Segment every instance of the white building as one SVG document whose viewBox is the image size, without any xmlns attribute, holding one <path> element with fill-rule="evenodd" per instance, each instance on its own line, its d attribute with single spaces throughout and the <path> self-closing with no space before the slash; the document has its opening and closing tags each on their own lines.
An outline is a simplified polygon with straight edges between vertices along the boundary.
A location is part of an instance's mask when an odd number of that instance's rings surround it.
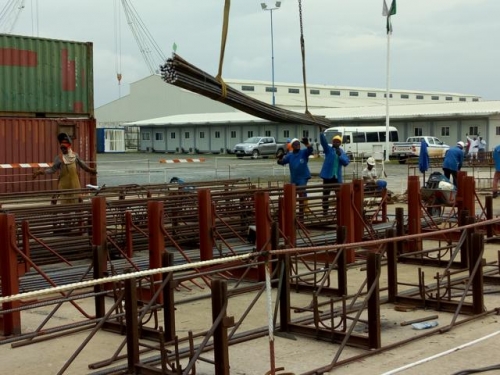
<svg viewBox="0 0 500 375">
<path fill-rule="evenodd" d="M 272 136 L 282 141 L 295 137 L 308 137 L 313 141 L 318 138 L 318 129 L 307 125 L 275 123 L 243 113 L 227 105 L 166 83 L 156 74 L 131 84 L 129 95 L 96 109 L 97 127 L 109 127 L 119 125 L 139 130 L 138 148 L 142 151 L 169 152 L 229 152 L 235 144 L 251 136 L 257 135 Z M 389 101 L 390 124 L 398 128 L 401 140 L 414 135 L 433 135 L 452 145 L 465 138 L 465 134 L 480 134 L 487 140 L 489 150 L 500 142 L 500 101 L 482 101 L 477 95 L 440 92 L 428 92 L 393 89 Z M 385 125 L 386 111 L 385 89 L 361 88 L 317 85 L 308 85 L 308 108 L 312 114 L 326 117 L 337 125 Z M 277 106 L 304 113 L 305 100 L 303 84 L 275 83 L 274 89 Z M 273 88 L 269 82 L 262 82 L 225 79 L 227 84 L 253 98 L 271 103 Z"/>
</svg>

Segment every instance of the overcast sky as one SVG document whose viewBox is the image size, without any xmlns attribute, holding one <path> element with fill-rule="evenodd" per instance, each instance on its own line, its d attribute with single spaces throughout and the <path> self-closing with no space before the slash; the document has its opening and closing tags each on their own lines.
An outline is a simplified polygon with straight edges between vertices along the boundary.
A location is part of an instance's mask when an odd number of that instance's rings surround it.
<svg viewBox="0 0 500 375">
<path fill-rule="evenodd" d="M 398 89 L 452 92 L 478 95 L 487 100 L 500 100 L 500 77 L 498 70 L 500 55 L 498 40 L 500 36 L 500 0 L 397 0 L 397 14 L 392 17 L 393 29 L 391 40 L 391 88 Z M 359 87 L 386 88 L 387 39 L 382 11 L 383 0 L 302 0 L 306 56 L 307 79 L 309 83 Z M 25 5 L 11 33 L 59 39 L 94 42 L 95 103 L 96 108 L 129 93 L 129 84 L 149 75 L 149 69 L 144 62 L 121 7 L 117 13 L 118 0 L 25 0 Z M 177 43 L 177 53 L 206 72 L 216 75 L 218 69 L 224 0 L 129 0 L 166 57 L 171 55 L 173 42 Z M 261 10 L 261 0 L 232 0 L 228 35 L 223 72 L 225 78 L 271 81 L 271 55 L 270 12 Z M 280 9 L 273 12 L 275 68 L 275 82 L 302 83 L 298 0 L 283 0 Z M 120 88 L 115 75 L 119 69 L 123 76 Z M 10 0 L 0 0 L 0 12 L 4 7 Z"/>
</svg>

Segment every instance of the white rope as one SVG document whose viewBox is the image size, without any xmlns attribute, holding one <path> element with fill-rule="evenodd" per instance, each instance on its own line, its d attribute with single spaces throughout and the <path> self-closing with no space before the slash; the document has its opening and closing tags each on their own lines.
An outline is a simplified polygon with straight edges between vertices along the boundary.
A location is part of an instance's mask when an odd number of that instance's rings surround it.
<svg viewBox="0 0 500 375">
<path fill-rule="evenodd" d="M 452 353 L 473 345 L 497 335 L 500 331 L 497 331 L 492 333 L 475 340 L 466 343 L 456 347 L 437 354 L 406 365 L 384 373 L 381 375 L 390 375 L 398 373 L 405 370 L 419 365 L 423 363 L 428 362 L 435 359 Z"/>
<path fill-rule="evenodd" d="M 171 272 L 219 264 L 239 260 L 248 259 L 255 256 L 254 252 L 240 255 L 221 258 L 204 261 L 188 263 L 180 265 L 167 267 L 158 268 L 112 276 L 102 278 L 98 279 L 73 283 L 55 287 L 8 296 L 0 297 L 0 304 L 25 299 L 31 299 L 38 296 L 49 294 L 57 293 L 70 290 L 86 288 L 101 284 L 121 281 L 129 279 L 143 277 L 161 273 Z"/>
</svg>

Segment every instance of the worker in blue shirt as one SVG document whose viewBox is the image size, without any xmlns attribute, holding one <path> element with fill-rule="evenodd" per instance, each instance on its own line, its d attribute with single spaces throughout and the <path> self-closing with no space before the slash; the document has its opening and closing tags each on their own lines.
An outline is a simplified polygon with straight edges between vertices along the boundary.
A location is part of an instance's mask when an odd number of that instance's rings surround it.
<svg viewBox="0 0 500 375">
<path fill-rule="evenodd" d="M 495 171 L 493 181 L 493 190 L 492 188 L 493 194 L 493 198 L 496 198 L 498 195 L 498 183 L 500 179 L 500 145 L 499 145 L 494 148 L 493 153 L 493 158 L 495 166 Z"/>
<path fill-rule="evenodd" d="M 456 146 L 448 149 L 445 155 L 442 167 L 445 177 L 449 179 L 453 175 L 453 183 L 456 188 L 457 186 L 457 172 L 461 170 L 464 160 L 464 142 L 458 141 Z"/>
<path fill-rule="evenodd" d="M 340 147 L 342 140 L 341 136 L 337 135 L 332 138 L 332 146 L 330 147 L 324 133 L 320 131 L 320 142 L 322 146 L 325 159 L 319 175 L 323 180 L 323 184 L 343 183 L 343 167 L 347 166 L 350 162 L 349 158 L 342 148 Z M 326 216 L 329 206 L 329 199 L 331 188 L 327 187 L 323 187 L 323 191 L 322 204 L 323 212 Z"/>
<path fill-rule="evenodd" d="M 295 138 L 291 140 L 292 151 L 279 157 L 277 163 L 281 165 L 289 165 L 290 173 L 290 182 L 294 184 L 298 187 L 307 185 L 308 181 L 311 177 L 310 171 L 308 165 L 309 156 L 313 154 L 313 148 L 306 137 L 302 138 L 302 142 L 306 147 L 305 149 L 301 149 L 300 143 L 299 139 Z"/>
</svg>

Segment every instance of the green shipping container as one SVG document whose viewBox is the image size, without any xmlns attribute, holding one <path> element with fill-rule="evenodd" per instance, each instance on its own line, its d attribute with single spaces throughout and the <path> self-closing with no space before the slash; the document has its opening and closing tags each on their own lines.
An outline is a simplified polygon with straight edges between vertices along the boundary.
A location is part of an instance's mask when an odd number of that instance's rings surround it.
<svg viewBox="0 0 500 375">
<path fill-rule="evenodd" d="M 92 43 L 57 40 L 14 35 L 0 34 L 0 116 L 15 115 L 43 117 L 64 116 L 78 116 L 93 117 L 94 113 L 93 88 L 93 62 Z"/>
</svg>

